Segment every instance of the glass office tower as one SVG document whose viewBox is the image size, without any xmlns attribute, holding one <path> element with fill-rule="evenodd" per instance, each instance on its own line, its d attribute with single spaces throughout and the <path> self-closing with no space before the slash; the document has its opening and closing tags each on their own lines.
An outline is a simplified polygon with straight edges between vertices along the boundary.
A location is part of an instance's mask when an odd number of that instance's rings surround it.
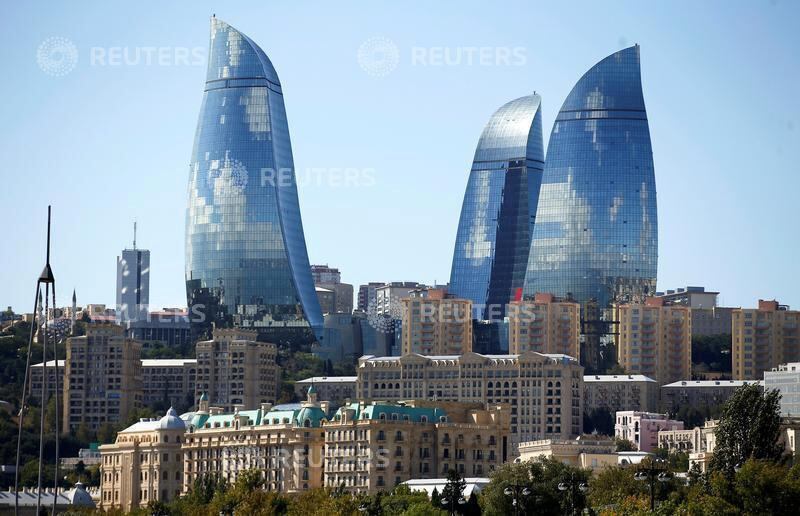
<svg viewBox="0 0 800 516">
<path fill-rule="evenodd" d="M 292 343 L 298 339 L 311 339 L 321 334 L 323 321 L 310 270 L 300 213 L 291 146 L 281 85 L 275 70 L 266 54 L 248 37 L 215 17 L 211 21 L 210 53 L 205 88 L 190 165 L 189 196 L 186 220 L 186 281 L 188 302 L 193 320 L 202 317 L 203 321 L 194 324 L 201 334 L 207 332 L 211 324 L 257 329 L 268 340 Z"/>
<path fill-rule="evenodd" d="M 484 129 L 477 146 L 461 211 L 450 278 L 450 294 L 473 301 L 475 319 L 502 321 L 506 305 L 523 286 L 529 251 L 531 230 L 534 224 L 544 161 L 541 114 L 541 96 L 534 94 L 508 102 L 495 112 Z"/>
<path fill-rule="evenodd" d="M 656 191 L 651 143 L 641 84 L 639 45 L 612 54 L 595 65 L 579 80 L 565 101 L 555 121 L 549 142 L 525 283 L 525 295 L 547 292 L 560 296 L 570 295 L 584 305 L 584 322 L 590 319 L 603 319 L 602 311 L 610 302 L 638 298 L 655 292 L 657 267 L 657 222 Z M 592 333 L 606 333 L 602 328 L 595 328 Z"/>
</svg>

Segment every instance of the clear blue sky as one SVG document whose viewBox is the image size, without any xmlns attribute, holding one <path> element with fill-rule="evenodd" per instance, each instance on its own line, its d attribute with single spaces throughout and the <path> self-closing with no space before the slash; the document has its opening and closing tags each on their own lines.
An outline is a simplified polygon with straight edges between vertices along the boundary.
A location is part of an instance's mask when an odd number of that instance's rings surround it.
<svg viewBox="0 0 800 516">
<path fill-rule="evenodd" d="M 0 306 L 29 312 L 36 278 L 43 264 L 46 203 L 54 207 L 53 263 L 62 305 L 75 286 L 80 302 L 114 303 L 116 255 L 130 243 L 134 217 L 139 223 L 139 246 L 151 250 L 151 306 L 184 306 L 184 216 L 189 157 L 203 90 L 205 65 L 132 63 L 114 66 L 91 63 L 91 49 L 163 47 L 207 50 L 209 21 L 212 12 L 251 37 L 269 54 L 282 80 L 297 170 L 339 167 L 374 170 L 374 184 L 346 187 L 306 181 L 299 191 L 310 261 L 340 267 L 343 280 L 354 284 L 385 280 L 448 281 L 460 206 L 475 146 L 487 118 L 503 103 L 536 90 L 542 95 L 546 139 L 558 108 L 578 78 L 599 59 L 633 42 L 641 45 L 643 82 L 653 144 L 659 204 L 659 289 L 698 284 L 721 291 L 725 305 L 754 306 L 758 298 L 775 298 L 800 308 L 798 261 L 798 194 L 800 190 L 799 3 L 783 0 L 704 2 L 380 2 L 82 2 L 20 3 L 4 6 L 1 36 L 5 74 L 0 84 L 0 125 L 2 243 L 0 247 Z M 525 66 L 477 65 L 422 66 L 411 61 L 413 48 L 524 47 Z M 392 40 L 399 52 L 397 68 L 381 78 L 365 73 L 356 57 L 360 45 L 374 36 Z M 37 48 L 50 37 L 68 38 L 78 50 L 78 60 L 71 73 L 54 78 L 37 65 Z"/>
</svg>

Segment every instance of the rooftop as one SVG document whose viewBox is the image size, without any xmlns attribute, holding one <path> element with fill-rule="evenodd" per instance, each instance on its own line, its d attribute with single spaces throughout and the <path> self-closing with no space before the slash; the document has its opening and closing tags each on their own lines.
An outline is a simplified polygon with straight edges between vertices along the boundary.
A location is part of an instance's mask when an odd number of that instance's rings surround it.
<svg viewBox="0 0 800 516">
<path fill-rule="evenodd" d="M 657 382 L 653 379 L 644 375 L 635 374 L 637 375 L 585 375 L 583 379 L 585 383 L 610 382 Z"/>
<path fill-rule="evenodd" d="M 311 384 L 328 384 L 349 383 L 353 383 L 357 382 L 357 376 L 324 376 L 320 377 L 312 377 L 297 381 L 296 384 L 300 384 L 304 385 Z"/>
<path fill-rule="evenodd" d="M 197 365 L 197 359 L 142 359 L 141 362 L 143 367 L 180 367 L 186 365 Z"/>
<path fill-rule="evenodd" d="M 763 381 L 753 380 L 687 380 L 683 381 L 678 381 L 668 384 L 663 385 L 662 388 L 681 387 L 741 387 L 742 385 L 749 384 L 763 385 Z"/>
</svg>

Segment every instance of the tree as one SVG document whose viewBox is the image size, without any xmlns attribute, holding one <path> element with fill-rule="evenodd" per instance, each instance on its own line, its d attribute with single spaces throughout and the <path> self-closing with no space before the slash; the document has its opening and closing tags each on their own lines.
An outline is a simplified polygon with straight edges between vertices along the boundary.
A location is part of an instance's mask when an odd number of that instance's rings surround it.
<svg viewBox="0 0 800 516">
<path fill-rule="evenodd" d="M 451 514 L 455 514 L 460 506 L 459 502 L 463 497 L 463 492 L 466 487 L 466 483 L 462 476 L 455 470 L 452 469 L 448 471 L 446 486 L 444 486 L 441 497 L 441 502 L 444 507 L 449 510 Z"/>
<path fill-rule="evenodd" d="M 780 434 L 780 392 L 773 390 L 763 393 L 759 386 L 752 384 L 745 384 L 734 392 L 725 404 L 715 432 L 716 443 L 710 466 L 713 471 L 721 471 L 730 476 L 733 474 L 735 466 L 742 464 L 749 459 L 779 461 L 783 455 L 783 448 L 778 442 Z"/>
<path fill-rule="evenodd" d="M 615 438 L 614 440 L 617 452 L 636 451 L 636 447 L 633 442 L 627 439 Z"/>
</svg>

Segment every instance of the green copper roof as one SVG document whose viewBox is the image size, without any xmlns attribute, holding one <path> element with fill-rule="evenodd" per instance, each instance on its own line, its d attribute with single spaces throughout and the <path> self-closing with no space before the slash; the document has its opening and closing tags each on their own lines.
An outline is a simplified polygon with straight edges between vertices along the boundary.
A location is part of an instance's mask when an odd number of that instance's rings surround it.
<svg viewBox="0 0 800 516">
<path fill-rule="evenodd" d="M 419 423 L 424 421 L 434 423 L 440 421 L 440 417 L 446 417 L 446 412 L 439 408 L 417 407 L 413 407 L 380 403 L 367 405 L 362 408 L 358 403 L 352 403 L 349 405 L 341 408 L 336 412 L 335 418 L 340 418 L 342 410 L 350 409 L 355 411 L 355 419 L 368 420 L 378 420 L 382 419 L 391 420 L 407 421 Z"/>
<path fill-rule="evenodd" d="M 271 410 L 265 414 L 261 409 L 239 411 L 238 415 L 247 417 L 247 426 L 286 424 L 297 426 L 306 426 L 306 419 L 309 427 L 319 427 L 321 422 L 326 416 L 320 407 L 302 407 L 297 409 L 281 410 Z M 195 428 L 228 428 L 234 426 L 234 413 L 212 415 L 204 414 L 194 414 L 191 423 Z"/>
</svg>

